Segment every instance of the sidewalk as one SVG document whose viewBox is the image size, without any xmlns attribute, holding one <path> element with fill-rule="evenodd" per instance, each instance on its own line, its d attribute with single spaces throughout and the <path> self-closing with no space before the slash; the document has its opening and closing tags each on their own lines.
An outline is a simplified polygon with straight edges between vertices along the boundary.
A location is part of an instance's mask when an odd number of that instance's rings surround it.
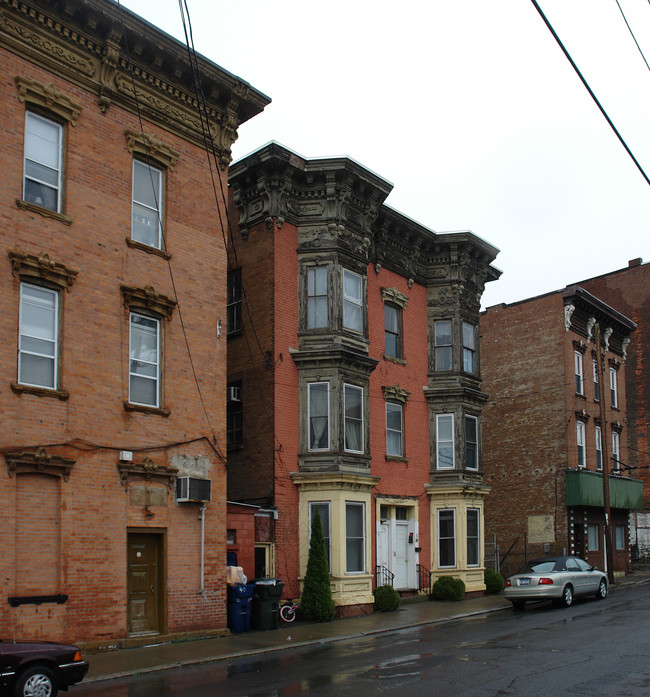
<svg viewBox="0 0 650 697">
<path fill-rule="evenodd" d="M 403 599 L 398 611 L 387 613 L 377 613 L 367 616 L 336 620 L 326 623 L 310 623 L 298 621 L 288 625 L 281 622 L 279 628 L 275 630 L 245 632 L 224 637 L 176 643 L 153 645 L 140 648 L 116 650 L 85 656 L 91 666 L 83 684 L 109 679 L 251 655 L 390 632 L 406 628 L 439 623 L 509 609 L 511 604 L 501 594 L 467 599 L 459 602 L 436 602 L 422 596 Z M 650 572 L 636 572 L 631 576 L 621 577 L 610 590 L 614 592 L 623 585 L 650 581 Z"/>
</svg>

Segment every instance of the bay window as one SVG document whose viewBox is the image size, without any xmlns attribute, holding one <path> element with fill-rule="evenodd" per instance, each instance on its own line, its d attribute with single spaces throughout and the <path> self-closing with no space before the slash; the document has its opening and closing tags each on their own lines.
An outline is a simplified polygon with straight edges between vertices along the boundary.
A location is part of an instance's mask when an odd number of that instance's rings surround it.
<svg viewBox="0 0 650 697">
<path fill-rule="evenodd" d="M 330 435 L 329 434 L 329 383 L 324 382 L 308 384 L 308 426 L 309 430 L 308 441 L 308 447 L 310 451 L 329 450 Z"/>
</svg>

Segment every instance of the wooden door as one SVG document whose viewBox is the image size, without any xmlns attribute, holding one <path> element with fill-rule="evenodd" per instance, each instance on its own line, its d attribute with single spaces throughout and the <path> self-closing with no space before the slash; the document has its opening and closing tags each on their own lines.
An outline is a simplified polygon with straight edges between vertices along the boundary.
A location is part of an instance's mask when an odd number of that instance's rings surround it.
<svg viewBox="0 0 650 697">
<path fill-rule="evenodd" d="M 160 603 L 162 595 L 160 586 L 161 572 L 161 553 L 163 536 L 143 533 L 130 533 L 128 537 L 127 578 L 127 593 L 128 633 L 132 634 L 157 633 L 161 631 L 160 622 Z"/>
</svg>

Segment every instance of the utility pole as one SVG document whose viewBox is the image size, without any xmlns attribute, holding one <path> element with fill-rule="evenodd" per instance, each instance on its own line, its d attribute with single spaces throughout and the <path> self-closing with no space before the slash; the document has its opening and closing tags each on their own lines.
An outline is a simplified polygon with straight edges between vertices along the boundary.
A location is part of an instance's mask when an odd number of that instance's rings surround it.
<svg viewBox="0 0 650 697">
<path fill-rule="evenodd" d="M 606 392 L 605 387 L 603 357 L 601 349 L 600 326 L 596 322 L 595 329 L 595 335 L 597 368 L 600 384 L 600 398 L 599 402 L 601 429 L 601 439 L 603 492 L 605 555 L 608 579 L 610 584 L 614 583 L 613 552 L 611 533 L 611 517 L 609 487 L 609 461 L 607 444 L 606 413 L 605 396 Z"/>
</svg>

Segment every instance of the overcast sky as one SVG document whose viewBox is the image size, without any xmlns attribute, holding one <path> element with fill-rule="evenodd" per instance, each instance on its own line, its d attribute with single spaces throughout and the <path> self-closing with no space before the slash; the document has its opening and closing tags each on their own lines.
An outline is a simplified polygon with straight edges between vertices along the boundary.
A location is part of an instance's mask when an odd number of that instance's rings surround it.
<svg viewBox="0 0 650 697">
<path fill-rule="evenodd" d="M 529 0 L 329 0 L 323 3 L 306 0 L 187 0 L 196 50 L 269 96 L 272 104 L 242 127 L 232 152 L 236 160 L 273 140 L 308 158 L 349 156 L 395 185 L 385 203 L 438 233 L 469 229 L 501 250 L 494 264 L 504 272 L 500 280 L 487 285 L 482 306 L 516 301 L 626 266 L 631 258 L 650 260 L 650 188 L 590 97 Z M 537 0 L 645 172 L 650 176 L 650 73 L 614 0 Z M 121 0 L 124 5 L 176 38 L 184 38 L 178 0 Z M 642 49 L 650 63 L 650 0 L 618 0 Z"/>
</svg>

